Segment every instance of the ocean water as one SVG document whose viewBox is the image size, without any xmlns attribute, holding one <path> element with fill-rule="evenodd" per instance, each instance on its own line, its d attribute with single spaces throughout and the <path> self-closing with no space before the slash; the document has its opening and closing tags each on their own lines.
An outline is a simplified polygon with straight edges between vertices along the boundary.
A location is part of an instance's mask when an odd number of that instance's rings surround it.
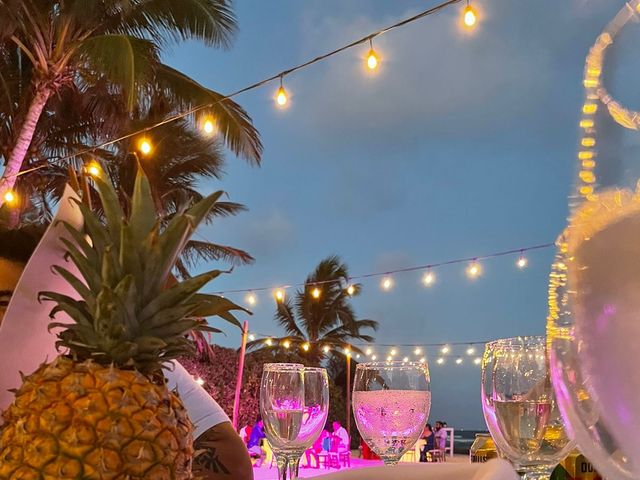
<svg viewBox="0 0 640 480">
<path fill-rule="evenodd" d="M 454 453 L 459 454 L 468 454 L 471 446 L 475 439 L 475 434 L 480 433 L 486 434 L 489 432 L 485 430 L 477 430 L 455 429 L 454 432 Z"/>
</svg>

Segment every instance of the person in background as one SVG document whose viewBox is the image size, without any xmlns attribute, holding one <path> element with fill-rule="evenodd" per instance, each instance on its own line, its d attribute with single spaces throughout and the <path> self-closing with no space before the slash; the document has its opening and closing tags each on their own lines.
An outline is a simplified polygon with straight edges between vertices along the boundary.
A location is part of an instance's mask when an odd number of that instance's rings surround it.
<svg viewBox="0 0 640 480">
<path fill-rule="evenodd" d="M 323 443 L 324 439 L 329 437 L 329 433 L 327 430 L 323 430 L 322 432 L 311 447 L 305 451 L 306 463 L 303 467 L 314 468 L 319 468 L 319 459 L 318 454 L 323 451 Z M 313 457 L 315 460 L 315 467 L 312 461 Z"/>
<path fill-rule="evenodd" d="M 339 421 L 333 421 L 333 435 L 339 438 L 340 442 L 338 449 L 343 450 L 350 450 L 350 438 L 348 433 L 344 427 L 342 427 Z"/>
<path fill-rule="evenodd" d="M 424 446 L 420 451 L 420 457 L 419 462 L 427 462 L 427 453 L 431 450 L 435 449 L 435 436 L 431 424 L 427 423 L 421 437 L 425 440 L 426 444 Z"/>
<path fill-rule="evenodd" d="M 251 425 L 247 424 L 239 431 L 239 435 L 244 444 L 247 445 L 249 439 L 251 434 L 252 429 Z"/>
<path fill-rule="evenodd" d="M 179 363 L 175 361 L 173 371 L 168 373 L 168 385 L 170 389 L 179 387 L 183 401 L 194 424 L 194 450 L 202 452 L 194 461 L 193 470 L 198 477 L 204 480 L 224 480 L 228 479 L 251 480 L 253 476 L 249 458 L 238 435 L 233 428 L 226 414 L 215 401 L 193 378 Z M 50 270 L 51 264 L 42 264 L 41 258 L 31 258 L 36 248 L 49 241 L 60 243 L 57 236 L 50 237 L 43 227 L 28 227 L 17 229 L 5 229 L 0 226 L 0 328 L 5 320 L 5 327 L 13 326 L 14 320 L 23 322 L 24 318 L 4 318 L 15 290 L 27 287 L 27 290 L 56 290 L 57 286 L 49 283 L 44 272 Z M 35 333 L 27 330 L 23 346 L 24 351 L 42 347 L 43 352 L 53 349 L 54 337 L 39 335 L 43 342 L 51 342 L 51 345 L 33 345 Z M 31 302 L 37 303 L 37 298 L 17 297 L 13 299 L 12 309 L 21 310 L 27 305 L 32 311 L 36 308 Z M 51 306 L 43 305 L 41 318 L 34 318 L 45 332 L 50 320 L 48 315 Z M 12 358 L 6 358 L 7 353 L 0 350 L 0 360 L 5 368 L 14 365 L 17 371 L 20 368 Z M 22 284 L 24 277 L 33 279 L 34 275 L 46 283 L 42 285 Z M 0 383 L 0 388 L 5 392 L 17 386 Z M 12 399 L 2 396 L 4 404 L 0 408 L 6 408 Z M 7 335 L 6 329 L 0 329 L 0 334 Z"/>
<path fill-rule="evenodd" d="M 435 448 L 439 450 L 443 450 L 446 448 L 447 438 L 447 433 L 445 429 L 444 422 L 438 420 L 435 425 Z"/>
<path fill-rule="evenodd" d="M 259 468 L 262 464 L 266 455 L 265 450 L 261 446 L 261 441 L 265 438 L 264 429 L 264 425 L 260 416 L 258 418 L 252 429 L 247 446 L 248 451 L 251 457 L 257 458 L 256 462 L 254 466 Z"/>
</svg>

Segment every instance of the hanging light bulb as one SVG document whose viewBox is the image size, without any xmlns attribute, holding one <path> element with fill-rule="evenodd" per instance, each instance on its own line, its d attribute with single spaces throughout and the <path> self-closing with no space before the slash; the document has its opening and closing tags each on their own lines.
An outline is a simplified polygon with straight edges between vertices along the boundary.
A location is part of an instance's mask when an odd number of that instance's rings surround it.
<svg viewBox="0 0 640 480">
<path fill-rule="evenodd" d="M 214 134 L 216 130 L 216 124 L 214 120 L 210 117 L 205 117 L 205 118 L 202 122 L 202 129 L 205 134 L 210 135 Z"/>
<path fill-rule="evenodd" d="M 195 380 L 196 383 L 201 386 L 204 385 L 205 381 L 200 377 L 197 377 Z"/>
<path fill-rule="evenodd" d="M 446 345 L 441 348 L 441 353 L 446 355 L 447 354 L 450 352 L 450 347 Z"/>
<path fill-rule="evenodd" d="M 141 138 L 138 144 L 138 147 L 141 153 L 146 156 L 150 154 L 152 150 L 152 145 L 150 141 L 146 138 Z"/>
<path fill-rule="evenodd" d="M 371 348 L 367 348 L 365 352 L 367 356 L 370 356 L 372 354 L 372 350 Z"/>
<path fill-rule="evenodd" d="M 528 261 L 526 257 L 521 253 L 521 254 L 517 260 L 516 262 L 516 266 L 520 269 L 523 269 L 527 267 L 528 263 Z"/>
<path fill-rule="evenodd" d="M 256 337 L 255 336 L 254 334 L 249 334 L 248 338 L 250 341 L 254 341 Z"/>
<path fill-rule="evenodd" d="M 304 351 L 308 351 L 310 347 L 309 343 L 304 343 L 302 346 L 302 347 Z"/>
<path fill-rule="evenodd" d="M 321 290 L 317 287 L 312 290 L 312 294 L 313 298 L 317 299 L 320 298 L 321 294 Z"/>
<path fill-rule="evenodd" d="M 372 38 L 369 38 L 370 47 L 369 51 L 367 55 L 367 66 L 370 70 L 374 70 L 378 67 L 379 61 L 378 57 L 372 45 Z"/>
<path fill-rule="evenodd" d="M 360 358 L 360 354 L 356 354 L 356 359 L 359 359 Z"/>
<path fill-rule="evenodd" d="M 372 355 L 371 359 L 373 360 L 371 361 L 375 361 L 377 358 L 377 356 L 376 355 Z"/>
<path fill-rule="evenodd" d="M 467 267 L 466 272 L 467 276 L 471 279 L 474 279 L 480 276 L 482 272 L 482 268 L 480 264 L 477 260 L 472 260 Z"/>
<path fill-rule="evenodd" d="M 272 346 L 273 344 L 273 342 L 271 338 L 269 338 L 265 340 L 265 344 L 268 346 Z"/>
<path fill-rule="evenodd" d="M 471 356 L 472 355 L 475 353 L 475 348 L 472 346 L 470 346 L 466 351 L 467 355 Z"/>
<path fill-rule="evenodd" d="M 397 353 L 396 349 L 392 349 L 390 352 L 390 356 L 395 356 Z"/>
<path fill-rule="evenodd" d="M 409 361 L 409 358 L 408 357 L 404 357 L 403 359 L 403 363 L 404 361 L 405 363 Z"/>
<path fill-rule="evenodd" d="M 425 274 L 422 279 L 423 284 L 428 287 L 434 284 L 434 283 L 436 279 L 435 274 L 429 269 Z"/>
<path fill-rule="evenodd" d="M 275 100 L 279 107 L 285 107 L 288 101 L 288 97 L 286 91 L 283 86 L 283 78 L 284 77 L 280 76 L 280 86 L 276 94 Z"/>
<path fill-rule="evenodd" d="M 414 351 L 415 356 L 416 355 L 420 355 L 422 351 L 420 348 L 416 348 Z"/>
<path fill-rule="evenodd" d="M 474 8 L 470 5 L 468 0 L 467 0 L 467 4 L 463 11 L 463 21 L 465 26 L 469 28 L 473 28 L 477 22 L 477 14 Z"/>
<path fill-rule="evenodd" d="M 7 204 L 11 205 L 15 203 L 17 200 L 17 196 L 14 191 L 10 190 L 8 190 L 4 195 L 4 200 Z"/>
<path fill-rule="evenodd" d="M 353 285 L 349 285 L 346 290 L 348 295 L 352 296 L 355 292 L 355 286 Z"/>
<path fill-rule="evenodd" d="M 387 362 L 391 362 L 392 361 L 392 357 L 390 356 L 389 356 L 386 358 Z"/>
<path fill-rule="evenodd" d="M 390 290 L 393 286 L 393 282 L 392 278 L 387 276 L 388 277 L 384 277 L 381 283 L 381 287 L 386 291 Z"/>
<path fill-rule="evenodd" d="M 323 348 L 324 353 L 328 353 L 330 351 L 330 347 L 327 345 L 326 344 Z"/>
<path fill-rule="evenodd" d="M 481 358 L 480 357 L 476 357 L 474 360 L 474 364 L 476 365 L 480 365 L 481 362 Z"/>
<path fill-rule="evenodd" d="M 348 357 L 352 356 L 351 355 L 351 351 L 349 347 L 345 347 L 344 350 L 344 354 Z"/>
<path fill-rule="evenodd" d="M 436 363 L 440 365 L 442 365 L 444 362 L 445 361 L 444 358 L 440 357 L 438 359 L 437 357 Z"/>
<path fill-rule="evenodd" d="M 461 358 L 457 358 L 456 361 L 455 361 L 457 365 L 459 365 L 463 363 L 463 359 Z"/>
<path fill-rule="evenodd" d="M 255 305 L 257 300 L 254 294 L 250 292 L 250 293 L 247 294 L 245 298 L 246 302 L 250 305 Z"/>
<path fill-rule="evenodd" d="M 85 166 L 85 170 L 87 174 L 93 177 L 97 177 L 101 174 L 101 170 L 100 166 L 97 161 L 93 160 L 92 160 Z"/>
<path fill-rule="evenodd" d="M 426 363 L 426 359 L 427 358 L 423 357 L 420 359 L 420 363 L 424 363 L 422 364 Z"/>
<path fill-rule="evenodd" d="M 290 341 L 289 340 L 285 340 L 282 345 L 285 349 L 289 349 L 291 345 Z"/>
<path fill-rule="evenodd" d="M 278 289 L 274 292 L 274 296 L 277 302 L 280 302 L 284 301 L 285 296 L 285 292 L 284 289 Z"/>
</svg>

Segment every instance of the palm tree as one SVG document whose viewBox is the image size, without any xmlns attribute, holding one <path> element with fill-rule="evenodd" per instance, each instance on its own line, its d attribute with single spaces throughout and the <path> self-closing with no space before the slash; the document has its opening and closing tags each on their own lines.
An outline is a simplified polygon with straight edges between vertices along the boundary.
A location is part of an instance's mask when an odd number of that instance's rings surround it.
<svg viewBox="0 0 640 480">
<path fill-rule="evenodd" d="M 214 116 L 227 146 L 235 153 L 254 163 L 259 163 L 262 149 L 259 136 L 246 112 L 238 105 L 161 62 L 162 49 L 175 41 L 197 39 L 213 46 L 227 47 L 237 25 L 228 0 L 0 0 L 0 64 L 18 65 L 18 69 L 0 70 L 0 100 L 10 105 L 0 116 L 1 151 L 5 162 L 5 169 L 0 180 L 0 207 L 4 201 L 4 194 L 13 188 L 17 176 L 34 152 L 30 149 L 41 116 L 51 117 L 59 99 L 69 93 L 90 94 L 97 85 L 111 93 L 104 99 L 97 95 L 91 97 L 93 112 L 108 111 L 114 98 L 118 99 L 125 113 L 136 112 L 142 117 L 155 93 L 161 92 L 168 97 L 174 110 L 212 103 L 208 113 Z M 97 140 L 108 136 L 109 122 L 103 119 L 104 131 L 91 134 Z"/>
<path fill-rule="evenodd" d="M 358 348 L 351 345 L 353 339 L 371 343 L 374 338 L 361 331 L 367 329 L 377 330 L 378 322 L 367 319 L 358 319 L 350 303 L 350 298 L 361 293 L 361 286 L 357 284 L 350 284 L 347 266 L 336 256 L 330 256 L 319 263 L 315 269 L 306 279 L 304 288 L 296 292 L 295 297 L 278 302 L 275 318 L 287 334 L 283 337 L 272 339 L 276 346 L 273 350 L 281 354 L 287 340 L 293 355 L 300 356 L 312 364 L 319 364 L 336 349 L 349 347 L 352 351 L 362 353 Z M 255 349 L 274 348 L 268 346 L 262 341 L 250 342 L 249 347 Z"/>
</svg>

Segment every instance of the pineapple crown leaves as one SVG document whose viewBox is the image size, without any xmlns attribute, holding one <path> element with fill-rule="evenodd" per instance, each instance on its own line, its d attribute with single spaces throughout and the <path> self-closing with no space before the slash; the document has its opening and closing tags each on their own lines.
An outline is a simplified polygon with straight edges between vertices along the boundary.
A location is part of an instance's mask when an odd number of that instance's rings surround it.
<svg viewBox="0 0 640 480">
<path fill-rule="evenodd" d="M 40 292 L 39 298 L 56 304 L 49 315 L 53 318 L 60 312 L 67 314 L 75 323 L 52 322 L 48 328 L 59 328 L 57 347 L 69 349 L 69 354 L 80 361 L 91 359 L 105 365 L 112 364 L 121 368 L 134 368 L 145 374 L 154 375 L 171 360 L 194 351 L 192 342 L 186 335 L 192 330 L 219 332 L 203 321 L 202 317 L 217 316 L 241 328 L 241 324 L 231 312 L 240 310 L 251 313 L 221 296 L 198 293 L 200 289 L 226 271 L 213 270 L 166 287 L 176 260 L 192 234 L 216 203 L 223 192 L 217 192 L 203 199 L 181 214 L 177 215 L 162 229 L 157 218 L 149 183 L 142 169 L 138 168 L 129 217 L 123 212 L 113 185 L 97 177 L 96 185 L 103 207 L 103 220 L 81 201 L 77 203 L 84 219 L 84 233 L 67 223 L 63 224 L 71 239 L 61 239 L 70 260 L 75 266 L 81 278 L 62 266 L 53 266 L 53 270 L 73 287 L 80 299 L 49 291 Z"/>
</svg>

